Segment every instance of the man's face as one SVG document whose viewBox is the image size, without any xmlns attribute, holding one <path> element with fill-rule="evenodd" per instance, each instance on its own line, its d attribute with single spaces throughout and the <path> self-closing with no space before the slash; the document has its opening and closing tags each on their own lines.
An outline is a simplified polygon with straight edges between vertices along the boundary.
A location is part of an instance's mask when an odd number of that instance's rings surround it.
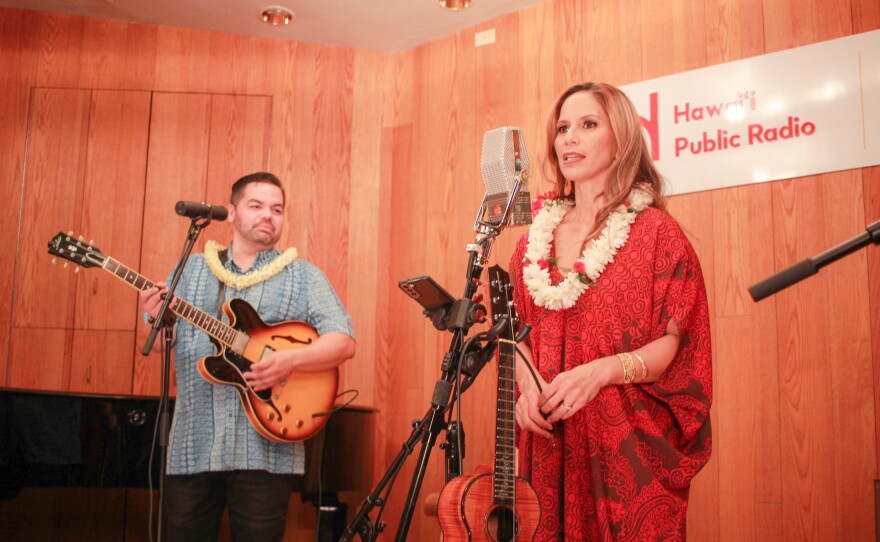
<svg viewBox="0 0 880 542">
<path fill-rule="evenodd" d="M 284 198 L 280 188 L 270 183 L 264 182 L 258 182 L 246 185 L 238 202 L 229 208 L 229 220 L 233 225 L 236 234 L 251 242 L 266 248 L 274 246 L 280 237 L 284 221 Z"/>
</svg>

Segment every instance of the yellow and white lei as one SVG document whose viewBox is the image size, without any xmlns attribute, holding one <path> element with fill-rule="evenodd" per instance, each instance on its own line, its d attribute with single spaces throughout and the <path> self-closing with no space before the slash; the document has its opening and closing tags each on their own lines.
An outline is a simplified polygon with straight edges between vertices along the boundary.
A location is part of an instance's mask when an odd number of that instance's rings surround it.
<svg viewBox="0 0 880 542">
<path fill-rule="evenodd" d="M 581 256 L 574 264 L 571 270 L 557 286 L 551 285 L 549 261 L 553 232 L 573 205 L 570 201 L 562 199 L 548 199 L 543 202 L 543 208 L 534 218 L 530 228 L 524 260 L 523 279 L 536 305 L 552 310 L 570 309 L 589 286 L 594 286 L 597 279 L 627 240 L 630 229 L 638 214 L 653 202 L 651 194 L 635 187 L 629 194 L 627 201 L 610 214 L 599 236 L 586 246 Z"/>
<path fill-rule="evenodd" d="M 277 274 L 297 258 L 298 254 L 296 248 L 290 247 L 269 263 L 257 269 L 243 275 L 232 272 L 224 267 L 219 258 L 219 251 L 226 248 L 213 240 L 206 241 L 204 252 L 204 258 L 213 274 L 222 282 L 236 289 L 241 290 L 269 279 Z"/>
</svg>

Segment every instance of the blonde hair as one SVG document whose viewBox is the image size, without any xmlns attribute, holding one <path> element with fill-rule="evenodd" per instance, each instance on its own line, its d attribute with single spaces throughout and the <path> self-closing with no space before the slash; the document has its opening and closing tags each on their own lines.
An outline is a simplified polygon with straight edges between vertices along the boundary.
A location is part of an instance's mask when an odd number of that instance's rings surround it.
<svg viewBox="0 0 880 542">
<path fill-rule="evenodd" d="M 607 114 L 616 145 L 617 151 L 608 173 L 603 193 L 605 204 L 597 214 L 594 226 L 587 239 L 592 239 L 598 235 L 612 211 L 625 201 L 635 183 L 654 196 L 653 208 L 665 209 L 666 205 L 663 197 L 664 181 L 654 165 L 643 133 L 640 118 L 633 104 L 623 92 L 609 84 L 588 82 L 572 86 L 561 94 L 554 104 L 547 122 L 547 164 L 551 178 L 555 178 L 554 190 L 558 196 L 575 200 L 574 189 L 566 194 L 567 182 L 560 168 L 555 148 L 557 133 L 557 124 L 562 106 L 569 97 L 580 92 L 587 92 L 594 96 Z"/>
</svg>

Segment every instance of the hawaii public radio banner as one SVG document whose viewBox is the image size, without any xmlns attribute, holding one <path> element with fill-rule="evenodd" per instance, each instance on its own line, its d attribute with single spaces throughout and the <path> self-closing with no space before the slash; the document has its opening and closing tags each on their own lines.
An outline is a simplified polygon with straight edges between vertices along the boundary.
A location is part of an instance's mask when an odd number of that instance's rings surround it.
<svg viewBox="0 0 880 542">
<path fill-rule="evenodd" d="M 880 164 L 880 34 L 880 30 L 628 85 L 621 87 L 638 109 L 650 140 L 652 155 L 674 194 L 803 176 Z"/>
</svg>

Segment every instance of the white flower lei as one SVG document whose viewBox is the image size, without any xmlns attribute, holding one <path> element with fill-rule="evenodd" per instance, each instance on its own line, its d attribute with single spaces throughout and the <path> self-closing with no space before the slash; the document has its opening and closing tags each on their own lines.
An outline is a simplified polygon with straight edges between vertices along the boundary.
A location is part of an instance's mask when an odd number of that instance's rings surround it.
<svg viewBox="0 0 880 542">
<path fill-rule="evenodd" d="M 296 259 L 298 255 L 296 248 L 290 247 L 272 261 L 260 268 L 242 275 L 230 271 L 224 267 L 219 258 L 219 250 L 226 248 L 213 240 L 206 241 L 204 252 L 204 258 L 213 274 L 221 281 L 237 290 L 241 290 L 269 279 L 277 274 L 285 267 Z"/>
<path fill-rule="evenodd" d="M 566 309 L 572 307 L 580 296 L 590 286 L 594 286 L 597 279 L 627 240 L 630 229 L 638 214 L 653 202 L 652 194 L 634 187 L 627 198 L 629 206 L 622 204 L 610 214 L 599 236 L 587 245 L 572 269 L 557 286 L 551 285 L 548 261 L 554 231 L 573 204 L 566 199 L 546 199 L 541 210 L 534 218 L 529 232 L 524 261 L 529 263 L 523 269 L 524 282 L 537 305 L 552 310 Z M 583 266 L 583 272 L 576 271 L 579 261 Z M 544 262 L 543 269 L 539 262 Z"/>
</svg>

